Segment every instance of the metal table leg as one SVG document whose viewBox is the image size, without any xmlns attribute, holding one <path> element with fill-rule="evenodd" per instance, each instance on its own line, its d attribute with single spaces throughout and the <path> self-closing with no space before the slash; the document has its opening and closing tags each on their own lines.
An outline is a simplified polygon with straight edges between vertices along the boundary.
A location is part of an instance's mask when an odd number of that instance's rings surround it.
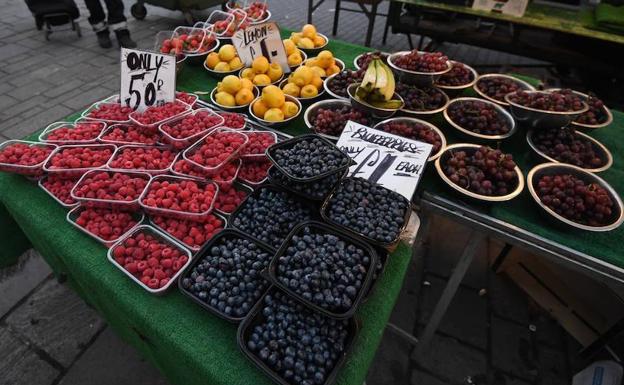
<svg viewBox="0 0 624 385">
<path fill-rule="evenodd" d="M 428 322 L 415 350 L 414 357 L 417 360 L 423 357 L 441 321 L 447 310 L 475 255 L 479 244 L 485 239 L 485 235 L 478 233 L 473 230 L 470 234 L 468 242 L 437 304 Z"/>
</svg>

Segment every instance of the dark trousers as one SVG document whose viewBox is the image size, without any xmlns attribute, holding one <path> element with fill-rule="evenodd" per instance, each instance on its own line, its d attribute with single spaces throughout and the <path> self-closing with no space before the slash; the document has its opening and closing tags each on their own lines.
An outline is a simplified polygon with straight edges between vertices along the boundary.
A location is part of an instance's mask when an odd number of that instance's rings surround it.
<svg viewBox="0 0 624 385">
<path fill-rule="evenodd" d="M 122 0 L 104 0 L 108 13 L 108 18 L 107 22 L 109 26 L 127 21 L 124 15 L 124 6 Z M 100 0 L 84 0 L 85 4 L 89 11 L 90 15 L 88 19 L 89 23 L 94 26 L 105 21 L 106 17 Z"/>
</svg>

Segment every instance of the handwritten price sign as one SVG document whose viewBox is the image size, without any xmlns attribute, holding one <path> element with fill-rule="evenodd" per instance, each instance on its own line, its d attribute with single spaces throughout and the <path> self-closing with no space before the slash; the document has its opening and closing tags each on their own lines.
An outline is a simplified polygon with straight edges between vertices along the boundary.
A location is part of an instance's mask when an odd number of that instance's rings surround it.
<svg viewBox="0 0 624 385">
<path fill-rule="evenodd" d="M 287 62 L 287 58 L 279 30 L 279 28 L 275 22 L 262 23 L 264 24 L 253 25 L 237 31 L 232 38 L 232 41 L 242 62 L 248 67 L 252 64 L 253 60 L 257 57 L 262 56 L 266 57 L 270 63 L 277 63 L 281 66 L 284 73 L 290 72 L 290 68 Z"/>
<path fill-rule="evenodd" d="M 175 68 L 176 62 L 175 56 L 171 55 L 165 55 L 152 52 L 122 48 L 121 53 L 121 89 L 120 91 L 121 103 L 130 107 L 136 110 L 143 111 L 148 107 L 155 105 L 161 105 L 175 100 L 176 76 Z"/>
<path fill-rule="evenodd" d="M 433 146 L 427 143 L 409 139 L 364 126 L 354 122 L 348 121 L 337 143 L 338 147 L 349 155 L 357 163 L 349 169 L 349 176 L 353 176 L 363 178 L 399 193 L 410 200 L 422 175 Z"/>
</svg>

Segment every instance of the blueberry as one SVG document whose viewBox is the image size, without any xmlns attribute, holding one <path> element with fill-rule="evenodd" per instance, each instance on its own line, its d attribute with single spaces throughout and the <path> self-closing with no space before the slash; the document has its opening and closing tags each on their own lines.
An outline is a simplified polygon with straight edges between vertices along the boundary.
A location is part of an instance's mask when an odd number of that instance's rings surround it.
<svg viewBox="0 0 624 385">
<path fill-rule="evenodd" d="M 266 268 L 273 255 L 265 251 L 249 240 L 231 235 L 227 235 L 217 239 L 214 245 L 203 254 L 196 255 L 199 261 L 183 279 L 184 287 L 193 295 L 209 306 L 228 316 L 239 318 L 246 316 L 254 303 L 258 300 L 268 284 L 263 278 L 256 274 L 251 277 L 252 266 L 262 269 Z M 225 247 L 229 248 L 228 255 L 224 252 Z"/>
<path fill-rule="evenodd" d="M 405 213 L 410 209 L 408 201 L 397 193 L 360 178 L 346 178 L 338 185 L 329 203 L 327 213 L 330 219 L 338 224 L 382 243 L 390 243 L 397 238 L 405 222 Z"/>
<path fill-rule="evenodd" d="M 343 354 L 349 333 L 348 326 L 348 321 L 328 318 L 312 311 L 277 290 L 273 290 L 262 299 L 263 307 L 246 342 L 247 347 L 279 376 L 291 384 L 323 384 L 334 368 L 337 358 Z M 279 339 L 274 338 L 279 335 Z"/>
<path fill-rule="evenodd" d="M 263 188 L 258 191 L 258 196 L 250 196 L 245 202 L 238 213 L 232 220 L 232 225 L 250 235 L 274 247 L 279 247 L 292 228 L 298 223 L 310 219 L 315 209 L 302 203 L 290 194 L 282 191 L 278 191 L 268 188 Z"/>
<path fill-rule="evenodd" d="M 350 161 L 348 156 L 339 150 L 336 146 L 318 138 L 306 137 L 308 138 L 300 138 L 289 147 L 281 147 L 274 151 L 273 157 L 276 163 L 287 173 L 297 178 L 312 178 L 335 171 L 349 164 Z"/>
</svg>

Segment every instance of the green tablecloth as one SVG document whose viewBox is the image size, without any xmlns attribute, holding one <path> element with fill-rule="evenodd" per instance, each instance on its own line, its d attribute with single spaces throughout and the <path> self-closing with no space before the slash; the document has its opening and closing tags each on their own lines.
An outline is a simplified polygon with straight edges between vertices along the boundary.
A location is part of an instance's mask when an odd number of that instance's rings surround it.
<svg viewBox="0 0 624 385">
<path fill-rule="evenodd" d="M 172 383 L 183 385 L 215 384 L 232 385 L 268 384 L 272 381 L 260 372 L 236 347 L 236 327 L 210 314 L 180 294 L 176 287 L 163 297 L 150 295 L 129 279 L 106 259 L 106 248 L 66 223 L 66 211 L 32 182 L 21 176 L 0 173 L 0 199 L 13 219 L 0 210 L 3 219 L 0 223 L 0 237 L 4 249 L 8 240 L 21 235 L 13 220 L 19 225 L 32 244 L 43 256 L 57 274 L 62 273 L 68 275 L 68 281 L 81 297 L 95 307 L 113 329 L 160 368 Z M 363 304 L 357 314 L 362 325 L 353 349 L 337 379 L 338 384 L 362 384 L 381 338 L 384 328 L 400 290 L 411 255 L 411 248 L 401 243 L 388 260 L 384 273 L 379 279 L 373 295 Z M 186 67 L 180 77 L 179 88 L 189 91 L 211 89 L 217 83 L 198 68 Z M 347 62 L 363 49 L 346 43 L 331 43 L 330 48 Z M 286 130 L 291 133 L 300 133 L 305 126 L 299 121 Z M 23 239 L 19 244 L 22 248 L 28 245 Z"/>
</svg>

